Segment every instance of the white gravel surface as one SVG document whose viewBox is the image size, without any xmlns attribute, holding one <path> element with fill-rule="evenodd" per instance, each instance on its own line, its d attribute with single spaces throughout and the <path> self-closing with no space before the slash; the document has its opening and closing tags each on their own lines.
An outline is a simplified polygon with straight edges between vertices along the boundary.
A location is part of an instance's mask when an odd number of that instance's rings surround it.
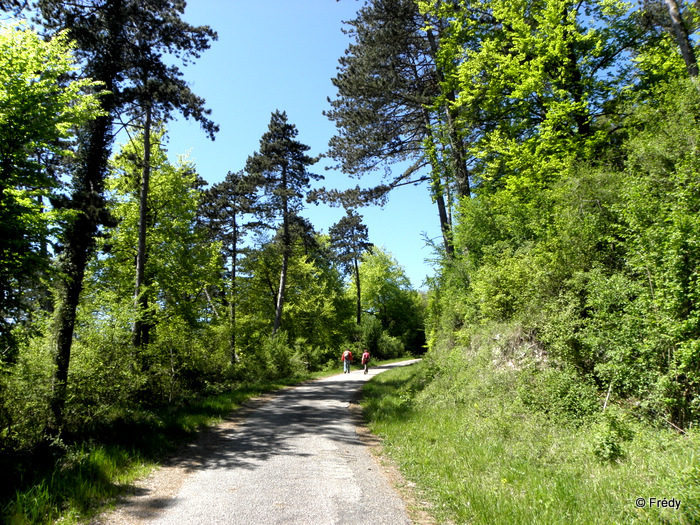
<svg viewBox="0 0 700 525">
<path fill-rule="evenodd" d="M 281 391 L 234 423 L 219 427 L 216 437 L 167 467 L 161 476 L 172 480 L 160 483 L 167 487 L 158 489 L 158 472 L 142 485 L 135 496 L 94 523 L 109 524 L 134 524 L 151 523 L 160 525 L 219 524 L 269 525 L 274 524 L 411 524 L 404 504 L 366 445 L 359 439 L 349 405 L 365 381 L 388 368 L 413 363 L 409 361 L 381 367 L 371 367 L 368 376 L 359 371 L 330 377 Z"/>
</svg>

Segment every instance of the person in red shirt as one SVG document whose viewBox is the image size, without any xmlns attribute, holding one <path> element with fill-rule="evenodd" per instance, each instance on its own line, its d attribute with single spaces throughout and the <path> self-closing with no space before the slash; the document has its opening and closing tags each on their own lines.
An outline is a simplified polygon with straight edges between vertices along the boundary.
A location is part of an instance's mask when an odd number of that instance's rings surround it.
<svg viewBox="0 0 700 525">
<path fill-rule="evenodd" d="M 352 353 L 349 349 L 346 349 L 343 353 L 341 359 L 342 362 L 343 360 L 344 373 L 350 373 L 350 364 L 353 360 Z"/>
<path fill-rule="evenodd" d="M 362 364 L 364 367 L 364 374 L 368 374 L 368 364 L 370 359 L 370 355 L 367 349 L 365 349 L 362 355 L 361 360 Z"/>
</svg>

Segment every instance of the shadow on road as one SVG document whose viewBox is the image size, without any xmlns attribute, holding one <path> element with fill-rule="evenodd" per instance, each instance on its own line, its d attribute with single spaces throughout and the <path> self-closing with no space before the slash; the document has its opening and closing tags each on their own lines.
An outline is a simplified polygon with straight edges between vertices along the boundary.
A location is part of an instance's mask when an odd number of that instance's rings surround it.
<svg viewBox="0 0 700 525">
<path fill-rule="evenodd" d="M 321 439 L 333 443 L 340 455 L 350 446 L 365 446 L 355 432 L 355 423 L 349 409 L 350 403 L 355 399 L 366 380 L 377 374 L 401 364 L 391 364 L 372 368 L 366 377 L 360 369 L 348 374 L 341 374 L 282 390 L 255 400 L 241 410 L 232 414 L 216 427 L 203 431 L 196 441 L 163 466 L 173 472 L 177 472 L 181 482 L 187 474 L 207 469 L 238 469 L 255 470 L 277 456 L 311 457 L 319 452 L 308 446 L 309 440 Z M 149 519 L 172 504 L 173 499 L 148 488 L 136 488 L 133 492 L 135 499 L 125 502 L 128 514 L 144 519 Z"/>
</svg>

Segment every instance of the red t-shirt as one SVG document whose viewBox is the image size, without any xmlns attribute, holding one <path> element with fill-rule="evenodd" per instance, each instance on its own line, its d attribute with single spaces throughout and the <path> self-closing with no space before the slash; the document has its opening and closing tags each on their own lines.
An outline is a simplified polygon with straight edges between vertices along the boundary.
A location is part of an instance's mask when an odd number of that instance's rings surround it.
<svg viewBox="0 0 700 525">
<path fill-rule="evenodd" d="M 341 360 L 343 361 L 348 360 L 348 361 L 352 361 L 352 353 L 348 350 L 343 353 Z"/>
<path fill-rule="evenodd" d="M 370 359 L 370 355 L 369 352 L 364 352 L 362 355 L 362 364 L 366 364 L 369 360 Z"/>
</svg>

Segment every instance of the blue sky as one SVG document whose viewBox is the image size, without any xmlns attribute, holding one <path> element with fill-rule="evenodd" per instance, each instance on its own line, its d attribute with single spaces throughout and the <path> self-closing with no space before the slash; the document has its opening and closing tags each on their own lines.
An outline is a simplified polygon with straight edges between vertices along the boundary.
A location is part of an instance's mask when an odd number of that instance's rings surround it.
<svg viewBox="0 0 700 525">
<path fill-rule="evenodd" d="M 362 2 L 349 0 L 189 0 L 184 19 L 195 25 L 210 25 L 220 36 L 195 64 L 182 69 L 195 94 L 204 97 L 220 130 L 214 142 L 209 141 L 196 123 L 179 120 L 169 124 L 169 152 L 171 156 L 189 152 L 201 176 L 210 184 L 221 181 L 228 172 L 242 169 L 248 156 L 258 150 L 260 138 L 267 128 L 271 113 L 277 109 L 287 112 L 289 122 L 295 124 L 299 132 L 298 139 L 309 146 L 311 156 L 324 153 L 336 126 L 321 113 L 329 107 L 326 97 L 334 98 L 336 93 L 331 81 L 337 70 L 338 60 L 352 40 L 341 31 L 343 21 L 353 19 Z M 426 236 L 439 242 L 439 222 L 426 185 L 403 187 L 395 190 L 385 208 L 360 208 L 372 242 L 390 251 L 404 268 L 414 287 L 421 288 L 425 277 L 434 274 L 431 264 L 424 262 L 434 256 L 425 242 Z M 344 215 L 342 208 L 309 205 L 302 213 L 323 233 Z M 359 182 L 338 172 L 324 170 L 331 161 L 323 160 L 311 170 L 326 177 L 323 185 L 340 189 L 354 186 Z M 366 186 L 376 183 L 381 175 L 377 174 L 359 184 Z"/>
</svg>

